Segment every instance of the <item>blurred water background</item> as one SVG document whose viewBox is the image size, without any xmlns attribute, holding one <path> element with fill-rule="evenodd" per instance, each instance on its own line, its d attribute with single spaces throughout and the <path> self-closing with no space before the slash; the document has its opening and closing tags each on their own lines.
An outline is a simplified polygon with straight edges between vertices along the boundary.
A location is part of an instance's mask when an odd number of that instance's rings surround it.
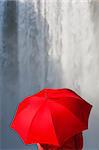
<svg viewBox="0 0 99 150">
<path fill-rule="evenodd" d="M 74 90 L 81 96 L 93 105 L 93 107 L 89 121 L 89 130 L 84 132 L 84 150 L 99 150 L 99 4 L 98 0 L 16 0 L 1 0 L 0 3 L 0 150 L 37 150 L 36 145 L 24 145 L 18 135 L 14 132 L 9 127 L 15 113 L 18 104 L 23 98 L 36 92 L 45 87 L 55 87 L 59 88 L 64 87 L 70 88 Z"/>
</svg>

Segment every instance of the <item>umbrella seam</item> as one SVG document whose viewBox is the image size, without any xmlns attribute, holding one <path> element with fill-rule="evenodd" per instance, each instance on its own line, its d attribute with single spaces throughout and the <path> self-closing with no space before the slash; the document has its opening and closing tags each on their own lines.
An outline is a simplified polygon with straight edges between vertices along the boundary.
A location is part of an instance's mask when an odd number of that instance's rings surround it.
<svg viewBox="0 0 99 150">
<path fill-rule="evenodd" d="M 68 110 L 74 115 L 75 116 L 72 111 L 69 110 L 70 109 L 66 107 L 62 104 L 57 102 L 58 101 L 53 101 L 53 102 L 61 105 Z M 82 121 L 77 118 L 80 122 L 81 121 L 84 126 L 85 126 Z M 86 102 L 85 99 L 84 101 Z M 75 97 L 74 99 L 76 99 Z M 79 100 L 80 100 L 80 99 L 79 98 Z M 82 98 L 82 100 L 83 100 L 83 99 Z"/>
<path fill-rule="evenodd" d="M 47 104 L 48 108 L 51 118 L 52 125 L 54 129 L 55 130 L 53 130 L 58 144 L 61 144 L 59 142 L 59 138 L 58 140 L 56 132 L 54 125 L 51 112 L 48 105 Z"/>
<path fill-rule="evenodd" d="M 83 127 L 82 131 L 88 129 L 85 125 L 85 124 L 82 123 L 84 122 L 80 122 L 80 121 L 70 110 L 65 107 L 64 107 L 65 106 L 61 104 L 62 106 L 63 107 L 68 111 L 71 113 L 74 118 L 76 118 L 76 121 L 77 119 L 79 123 L 84 125 L 84 129 Z M 55 102 L 58 104 L 60 103 Z"/>
<path fill-rule="evenodd" d="M 37 111 L 33 117 L 31 121 L 30 126 L 28 130 L 26 141 L 28 138 L 28 137 L 32 123 L 35 118 L 37 115 L 39 111 L 43 106 L 45 104 L 45 100 L 44 103 L 39 107 Z"/>
</svg>

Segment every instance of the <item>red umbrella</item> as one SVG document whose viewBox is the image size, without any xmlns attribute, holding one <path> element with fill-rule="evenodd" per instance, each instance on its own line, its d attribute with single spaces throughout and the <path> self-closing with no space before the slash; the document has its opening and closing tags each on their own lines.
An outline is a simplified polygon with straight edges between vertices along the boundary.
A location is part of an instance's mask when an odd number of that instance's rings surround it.
<svg viewBox="0 0 99 150">
<path fill-rule="evenodd" d="M 84 130 L 88 129 L 88 120 L 89 116 L 92 106 L 73 91 L 69 89 L 64 88 L 60 89 L 55 89 L 45 88 L 37 93 L 24 99 L 19 105 L 16 114 L 12 123 L 11 126 L 20 136 L 25 144 L 42 143 L 55 145 L 59 146 L 61 145 L 67 140 L 71 137 Z"/>
</svg>

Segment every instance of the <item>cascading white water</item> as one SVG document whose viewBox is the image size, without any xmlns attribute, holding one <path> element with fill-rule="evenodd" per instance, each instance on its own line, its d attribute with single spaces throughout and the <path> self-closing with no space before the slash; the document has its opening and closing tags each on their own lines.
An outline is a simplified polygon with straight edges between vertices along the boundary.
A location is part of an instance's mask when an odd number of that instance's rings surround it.
<svg viewBox="0 0 99 150">
<path fill-rule="evenodd" d="M 99 117 L 98 108 L 99 104 L 98 100 L 99 96 L 98 92 L 99 88 L 99 79 L 98 75 L 99 71 L 98 67 L 99 65 L 99 55 L 98 50 L 99 46 L 98 42 L 99 34 L 98 24 L 99 20 L 97 14 L 99 13 L 98 9 L 99 3 L 95 1 L 90 0 L 28 0 L 8 1 L 0 1 L 0 89 L 1 101 L 2 121 L 2 147 L 5 149 L 27 149 L 23 145 L 20 139 L 9 129 L 9 125 L 13 117 L 18 103 L 26 96 L 32 94 L 36 92 L 40 89 L 44 87 L 67 87 L 72 89 L 82 96 L 88 101 L 94 105 L 89 124 L 89 129 L 86 133 L 84 137 L 84 148 L 93 150 L 98 149 L 98 141 L 99 135 L 97 132 L 99 124 Z"/>
</svg>

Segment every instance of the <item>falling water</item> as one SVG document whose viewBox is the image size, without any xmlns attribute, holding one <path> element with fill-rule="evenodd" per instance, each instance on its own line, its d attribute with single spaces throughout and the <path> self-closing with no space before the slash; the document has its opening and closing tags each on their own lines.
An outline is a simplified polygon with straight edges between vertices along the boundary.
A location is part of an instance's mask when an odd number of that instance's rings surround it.
<svg viewBox="0 0 99 150">
<path fill-rule="evenodd" d="M 72 89 L 82 96 L 88 101 L 94 105 L 93 111 L 90 118 L 89 126 L 89 130 L 85 134 L 84 148 L 88 149 L 99 149 L 98 141 L 99 135 L 97 132 L 99 124 L 99 115 L 98 108 L 99 104 L 98 100 L 99 96 L 98 89 L 99 91 L 99 75 L 98 77 L 99 69 L 99 54 L 98 52 L 99 44 L 98 40 L 99 36 L 99 32 L 98 25 L 99 21 L 98 17 L 99 11 L 99 3 L 95 1 L 89 0 L 24 0 L 12 1 L 6 0 L 2 0 L 0 3 L 0 102 L 1 106 L 0 113 L 0 119 L 2 132 L 1 141 L 1 149 L 17 150 L 22 149 L 29 149 L 31 146 L 25 146 L 20 139 L 9 127 L 16 110 L 18 104 L 25 96 L 30 95 L 36 92 L 44 87 L 67 87 Z M 30 148 L 33 149 L 33 146 Z"/>
<path fill-rule="evenodd" d="M 2 120 L 2 93 L 1 88 L 2 90 L 2 83 L 3 85 L 2 80 L 2 68 L 1 65 L 2 67 L 3 57 L 4 59 L 3 50 L 2 37 L 2 33 L 3 21 L 3 17 L 4 5 L 4 1 L 0 1 L 0 123 Z M 0 146 L 1 144 L 1 138 L 2 140 L 1 134 L 0 136 Z M 0 134 L 1 132 L 2 128 L 1 127 L 1 123 L 0 125 Z"/>
</svg>

